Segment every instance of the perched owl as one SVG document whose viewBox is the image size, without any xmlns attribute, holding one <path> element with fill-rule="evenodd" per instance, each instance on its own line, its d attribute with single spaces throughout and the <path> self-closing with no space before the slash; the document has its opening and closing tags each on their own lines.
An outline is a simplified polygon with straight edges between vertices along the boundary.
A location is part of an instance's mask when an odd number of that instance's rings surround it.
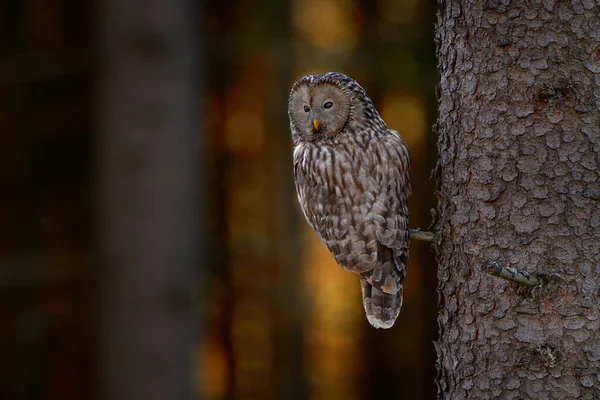
<svg viewBox="0 0 600 400">
<path fill-rule="evenodd" d="M 409 245 L 409 223 L 407 198 L 410 193 L 408 148 L 397 132 L 388 129 L 365 91 L 356 81 L 341 73 L 331 72 L 320 75 L 304 76 L 293 85 L 289 98 L 288 111 L 294 147 L 293 157 L 295 182 L 300 205 L 306 219 L 343 269 L 360 274 L 364 307 L 368 321 L 376 328 L 391 328 L 400 311 Z"/>
</svg>

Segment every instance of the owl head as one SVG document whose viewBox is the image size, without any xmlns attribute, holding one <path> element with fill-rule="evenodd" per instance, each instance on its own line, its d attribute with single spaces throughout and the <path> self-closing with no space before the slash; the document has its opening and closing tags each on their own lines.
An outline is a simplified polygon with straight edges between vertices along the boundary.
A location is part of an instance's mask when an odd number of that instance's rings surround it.
<svg viewBox="0 0 600 400">
<path fill-rule="evenodd" d="M 359 128 L 385 128 L 385 124 L 381 119 L 372 102 L 362 87 L 355 81 L 349 77 L 339 72 L 330 72 L 319 75 L 309 75 L 301 78 L 293 86 L 290 93 L 288 108 L 291 129 L 294 142 L 329 140 L 340 134 L 350 133 Z"/>
</svg>

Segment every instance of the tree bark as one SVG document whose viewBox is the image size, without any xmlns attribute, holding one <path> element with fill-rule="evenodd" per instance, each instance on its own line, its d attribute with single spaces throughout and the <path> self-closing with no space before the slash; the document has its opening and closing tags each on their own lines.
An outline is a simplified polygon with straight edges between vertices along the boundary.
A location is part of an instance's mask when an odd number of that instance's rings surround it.
<svg viewBox="0 0 600 400">
<path fill-rule="evenodd" d="M 99 102 L 99 233 L 102 268 L 101 280 L 100 379 L 101 398 L 114 400 L 151 399 L 192 399 L 193 347 L 196 342 L 192 309 L 192 289 L 199 239 L 196 235 L 198 220 L 197 132 L 194 120 L 197 91 L 195 78 L 192 2 L 187 0 L 159 0 L 148 2 L 106 0 L 102 3 Z"/>
<path fill-rule="evenodd" d="M 494 398 L 560 399 L 569 398 L 588 399 L 600 397 L 600 205 L 600 125 L 600 5 L 589 0 L 567 2 L 543 1 L 465 1 L 441 1 L 437 29 L 438 56 L 440 69 L 437 174 L 440 192 L 436 224 L 440 304 L 438 355 L 438 397 L 454 399 Z M 492 262 L 521 271 L 542 274 L 542 284 L 531 288 L 487 274 Z"/>
</svg>

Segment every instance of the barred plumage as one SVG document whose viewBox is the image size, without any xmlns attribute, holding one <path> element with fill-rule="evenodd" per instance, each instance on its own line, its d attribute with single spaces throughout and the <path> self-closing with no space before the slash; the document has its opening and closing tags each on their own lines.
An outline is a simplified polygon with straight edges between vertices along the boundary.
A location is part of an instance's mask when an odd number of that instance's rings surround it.
<svg viewBox="0 0 600 400">
<path fill-rule="evenodd" d="M 376 328 L 390 328 L 398 316 L 402 303 L 402 285 L 405 277 L 409 243 L 407 198 L 410 193 L 408 148 L 397 132 L 388 129 L 363 88 L 355 81 L 341 73 L 331 72 L 326 74 L 305 76 L 295 83 L 290 94 L 288 111 L 294 146 L 294 173 L 299 203 L 308 223 L 316 231 L 342 268 L 360 274 L 364 306 L 368 321 Z"/>
</svg>

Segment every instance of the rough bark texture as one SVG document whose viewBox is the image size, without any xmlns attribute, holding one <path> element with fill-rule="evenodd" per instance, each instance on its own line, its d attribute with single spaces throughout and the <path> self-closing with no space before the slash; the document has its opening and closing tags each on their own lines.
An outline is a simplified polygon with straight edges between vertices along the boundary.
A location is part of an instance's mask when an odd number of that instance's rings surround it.
<svg viewBox="0 0 600 400">
<path fill-rule="evenodd" d="M 193 9 L 189 0 L 159 0 L 148 2 L 137 1 L 105 0 L 102 4 L 99 118 L 99 233 L 101 245 L 101 289 L 100 372 L 101 398 L 114 400 L 153 399 L 192 399 L 192 353 L 195 343 L 192 304 L 192 289 L 196 267 L 198 194 L 197 153 L 198 136 L 194 122 L 196 86 L 193 58 L 195 51 L 192 24 Z"/>
<path fill-rule="evenodd" d="M 439 159 L 437 171 L 440 188 L 437 226 L 438 239 L 440 311 L 439 316 L 440 338 L 437 344 L 439 397 L 455 400 L 469 398 L 535 399 L 600 398 L 600 322 L 599 305 L 600 266 L 600 163 L 597 156 L 600 150 L 600 5 L 592 1 L 504 1 L 440 1 L 437 34 L 440 75 L 438 134 Z M 487 274 L 491 260 L 520 270 L 549 274 L 543 285 L 532 289 Z"/>
</svg>

